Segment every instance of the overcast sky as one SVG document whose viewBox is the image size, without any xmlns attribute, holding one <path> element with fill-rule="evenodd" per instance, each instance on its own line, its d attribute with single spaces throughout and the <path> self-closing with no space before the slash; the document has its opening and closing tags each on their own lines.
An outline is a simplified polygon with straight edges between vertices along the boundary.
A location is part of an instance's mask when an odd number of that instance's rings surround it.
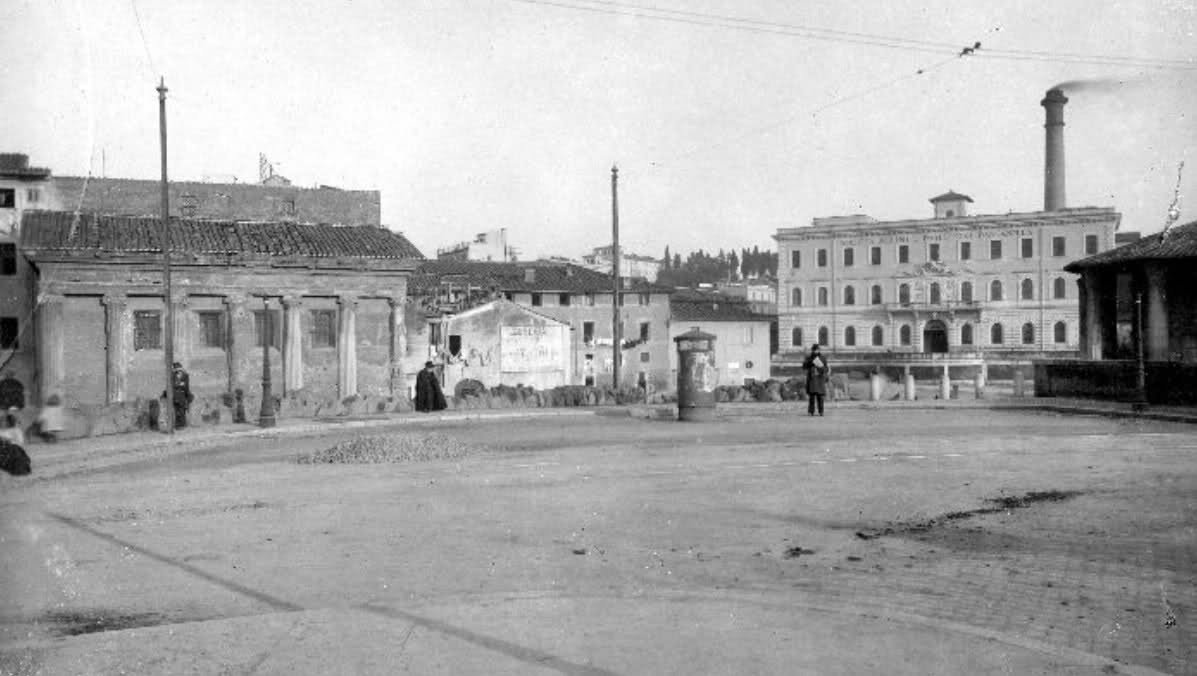
<svg viewBox="0 0 1197 676">
<path fill-rule="evenodd" d="M 501 226 L 524 256 L 581 254 L 610 239 L 610 166 L 620 166 L 621 238 L 633 252 L 659 256 L 667 244 L 680 251 L 753 246 L 772 249 L 776 228 L 808 225 L 812 217 L 860 213 L 888 219 L 930 216 L 928 198 L 951 189 L 974 197 L 973 214 L 1042 209 L 1043 92 L 1054 83 L 1100 78 L 1107 87 L 1070 89 L 1066 117 L 1068 205 L 1113 206 L 1123 213 L 1122 229 L 1149 232 L 1162 228 L 1182 159 L 1190 159 L 1181 187 L 1182 223 L 1197 218 L 1197 162 L 1192 162 L 1197 104 L 1196 11 L 1193 0 L 1118 1 L 1052 0 L 843 3 L 837 0 L 543 0 L 255 1 L 31 0 L 6 3 L 0 11 L 6 49 L 0 72 L 0 150 L 25 153 L 57 174 L 158 178 L 157 79 L 166 76 L 172 179 L 257 179 L 259 151 L 297 184 L 381 190 L 384 223 L 407 234 L 425 253 Z M 976 54 L 956 58 L 952 50 L 980 41 Z M 1187 67 L 1155 68 L 1162 60 L 1187 61 Z M 1116 57 L 1086 64 L 1068 55 Z"/>
</svg>

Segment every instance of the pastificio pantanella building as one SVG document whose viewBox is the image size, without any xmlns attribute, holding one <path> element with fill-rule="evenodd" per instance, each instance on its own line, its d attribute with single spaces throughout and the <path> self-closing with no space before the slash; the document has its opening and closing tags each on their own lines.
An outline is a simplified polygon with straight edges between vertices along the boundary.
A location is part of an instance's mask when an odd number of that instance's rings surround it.
<svg viewBox="0 0 1197 676">
<path fill-rule="evenodd" d="M 779 251 L 778 310 L 782 354 L 800 352 L 816 342 L 843 356 L 925 359 L 928 354 L 988 356 L 1019 361 L 1035 355 L 1077 352 L 1079 336 L 1078 290 L 1074 276 L 1063 271 L 1067 262 L 1114 247 L 1120 216 L 1112 207 L 1065 207 L 1063 107 L 1067 100 L 1060 89 L 1051 89 L 1041 103 L 1046 110 L 1045 201 L 1042 211 L 993 215 L 970 215 L 971 197 L 951 191 L 929 199 L 935 209 L 932 218 L 882 221 L 862 215 L 815 218 L 811 226 L 779 229 L 775 236 Z"/>
</svg>

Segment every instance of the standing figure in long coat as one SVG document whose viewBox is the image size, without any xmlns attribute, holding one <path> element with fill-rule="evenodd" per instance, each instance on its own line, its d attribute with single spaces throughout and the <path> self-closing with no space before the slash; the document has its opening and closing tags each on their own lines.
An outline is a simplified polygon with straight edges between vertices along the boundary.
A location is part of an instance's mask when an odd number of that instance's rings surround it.
<svg viewBox="0 0 1197 676">
<path fill-rule="evenodd" d="M 803 366 L 806 376 L 806 392 L 808 396 L 808 415 L 815 415 L 816 408 L 819 416 L 824 416 L 824 402 L 829 370 L 829 366 L 820 353 L 820 347 L 817 343 L 812 346 L 809 354 L 804 361 Z"/>
<path fill-rule="evenodd" d="M 193 396 L 190 387 L 190 380 L 189 375 L 179 362 L 174 362 L 172 366 L 171 385 L 173 391 L 174 421 L 174 429 L 184 429 L 187 425 L 189 408 L 193 400 Z"/>
<path fill-rule="evenodd" d="M 418 373 L 416 383 L 415 410 L 424 412 L 437 411 L 446 409 L 446 401 L 434 368 L 433 362 L 427 361 L 423 370 Z"/>
</svg>

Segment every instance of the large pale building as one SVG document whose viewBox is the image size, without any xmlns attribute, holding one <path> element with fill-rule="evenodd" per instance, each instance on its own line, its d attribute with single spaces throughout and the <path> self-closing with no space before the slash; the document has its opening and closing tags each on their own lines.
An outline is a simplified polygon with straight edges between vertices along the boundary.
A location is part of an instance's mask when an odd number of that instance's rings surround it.
<svg viewBox="0 0 1197 676">
<path fill-rule="evenodd" d="M 1008 356 L 1031 353 L 1076 352 L 1079 340 L 1078 288 L 1074 277 L 1063 270 L 1067 262 L 1113 247 L 1120 215 L 1111 208 L 1086 207 L 1024 213 L 972 216 L 968 214 L 969 196 L 950 192 L 931 199 L 935 217 L 884 222 L 862 215 L 814 219 L 812 226 L 780 229 L 775 236 L 779 249 L 778 310 L 782 352 L 796 353 L 816 342 L 840 354 L 945 353 L 1004 353 Z"/>
</svg>

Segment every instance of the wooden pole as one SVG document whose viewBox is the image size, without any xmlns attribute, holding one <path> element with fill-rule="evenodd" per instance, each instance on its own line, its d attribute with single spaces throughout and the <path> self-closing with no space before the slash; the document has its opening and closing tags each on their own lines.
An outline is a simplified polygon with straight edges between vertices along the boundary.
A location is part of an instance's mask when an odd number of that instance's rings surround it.
<svg viewBox="0 0 1197 676">
<path fill-rule="evenodd" d="M 166 429 L 169 434 L 173 434 L 175 429 L 173 376 L 174 346 L 171 264 L 171 249 L 169 219 L 169 195 L 167 161 L 166 88 L 162 77 L 157 89 L 159 97 L 160 145 L 161 161 L 161 233 L 163 260 L 163 281 L 164 318 L 163 335 L 164 359 L 166 378 Z"/>
<path fill-rule="evenodd" d="M 612 206 L 612 243 L 613 309 L 613 324 L 612 328 L 613 342 L 613 386 L 617 391 L 620 386 L 621 354 L 622 350 L 621 297 L 619 230 L 618 195 L 617 189 L 618 175 L 618 168 L 613 166 L 611 172 Z"/>
</svg>

